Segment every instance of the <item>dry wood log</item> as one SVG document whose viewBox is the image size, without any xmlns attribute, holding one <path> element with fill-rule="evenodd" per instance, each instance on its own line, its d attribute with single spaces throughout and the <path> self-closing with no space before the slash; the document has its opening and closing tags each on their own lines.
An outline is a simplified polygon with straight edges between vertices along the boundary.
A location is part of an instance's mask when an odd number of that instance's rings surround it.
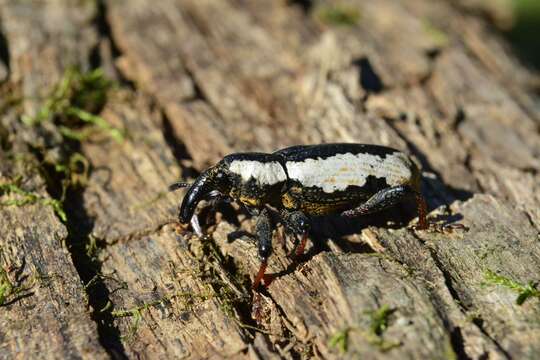
<svg viewBox="0 0 540 360">
<path fill-rule="evenodd" d="M 34 146 L 59 131 L 53 120 L 32 128 L 20 122 L 21 114 L 34 116 L 67 67 L 77 64 L 82 71 L 100 66 L 119 81 L 98 114 L 114 127 L 126 130 L 121 141 L 101 137 L 73 141 L 57 135 L 55 142 L 62 150 L 81 153 L 91 166 L 85 188 L 69 188 L 63 204 L 67 219 L 64 225 L 44 203 L 1 209 L 3 265 L 27 263 L 22 276 L 30 278 L 33 270 L 62 275 L 61 283 L 53 277 L 0 307 L 0 358 L 39 354 L 45 358 L 61 356 L 151 358 L 495 358 L 537 358 L 540 354 L 540 294 L 534 283 L 540 281 L 540 118 L 537 74 L 521 65 L 485 20 L 450 1 L 351 1 L 134 0 L 105 2 L 1 2 L 1 28 L 9 57 L 3 59 L 9 85 L 22 95 L 22 107 L 8 102 L 1 123 L 8 133 L 1 178 L 11 182 L 17 174 L 44 199 L 59 198 L 49 171 L 10 170 L 14 148 L 40 164 L 44 153 Z M 462 222 L 470 231 L 447 234 L 412 232 L 406 227 L 415 214 L 410 205 L 353 221 L 333 218 L 318 220 L 302 263 L 290 260 L 291 240 L 280 243 L 278 229 L 269 270 L 277 276 L 265 292 L 253 294 L 249 286 L 259 263 L 252 235 L 255 219 L 233 206 L 219 206 L 215 212 L 202 208 L 203 238 L 181 230 L 174 224 L 181 193 L 166 193 L 167 185 L 181 177 L 187 181 L 231 151 L 269 151 L 296 143 L 341 142 L 379 143 L 413 154 L 424 169 L 423 187 L 433 219 Z M 258 296 L 262 315 L 260 324 L 252 319 L 252 305 Z M 2 194 L 0 202 L 15 195 Z"/>
<path fill-rule="evenodd" d="M 87 305 L 87 295 L 68 248 L 70 243 L 68 231 L 54 211 L 55 200 L 48 194 L 45 180 L 38 170 L 39 164 L 23 141 L 36 134 L 19 126 L 18 106 L 5 107 L 2 116 L 2 127 L 11 131 L 11 146 L 0 149 L 0 180 L 4 191 L 6 184 L 15 185 L 26 192 L 22 194 L 3 192 L 1 203 L 28 201 L 25 206 L 2 206 L 0 212 L 0 271 L 2 275 L 0 287 L 5 299 L 0 304 L 0 358 L 63 358 L 82 357 L 107 358 L 107 352 L 99 341 L 98 327 L 92 318 Z M 96 30 L 90 23 L 94 13 L 93 7 L 51 5 L 35 2 L 2 1 L 1 9 L 3 37 L 8 44 L 9 58 L 1 59 L 9 65 L 9 81 L 18 84 L 23 101 L 22 105 L 27 115 L 35 115 L 38 109 L 38 101 L 60 77 L 65 67 L 74 65 L 89 66 L 89 54 L 97 38 Z M 10 104 L 8 99 L 16 96 L 9 90 L 3 93 L 3 104 Z M 19 184 L 13 184 L 16 178 L 21 179 Z"/>
</svg>

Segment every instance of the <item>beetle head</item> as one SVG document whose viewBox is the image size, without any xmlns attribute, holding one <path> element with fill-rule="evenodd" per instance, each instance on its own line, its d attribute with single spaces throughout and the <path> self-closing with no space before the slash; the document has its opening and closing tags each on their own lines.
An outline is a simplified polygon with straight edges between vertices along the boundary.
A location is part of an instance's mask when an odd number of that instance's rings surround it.
<svg viewBox="0 0 540 360">
<path fill-rule="evenodd" d="M 215 166 L 208 169 L 201 174 L 189 188 L 181 204 L 179 215 L 179 221 L 184 224 L 189 223 L 194 213 L 196 208 L 200 201 L 210 198 L 217 193 L 227 194 L 231 186 L 229 175 L 228 177 L 226 166 L 221 162 Z M 184 185 L 183 183 L 179 183 L 180 185 Z"/>
<path fill-rule="evenodd" d="M 180 208 L 179 219 L 181 223 L 188 223 L 191 219 L 199 202 L 212 197 L 217 192 L 240 201 L 246 205 L 258 207 L 264 203 L 272 194 L 281 190 L 286 182 L 287 176 L 282 158 L 276 155 L 260 153 L 235 153 L 225 157 L 219 163 L 203 172 L 188 189 Z M 172 184 L 171 189 L 185 186 L 185 183 Z"/>
</svg>

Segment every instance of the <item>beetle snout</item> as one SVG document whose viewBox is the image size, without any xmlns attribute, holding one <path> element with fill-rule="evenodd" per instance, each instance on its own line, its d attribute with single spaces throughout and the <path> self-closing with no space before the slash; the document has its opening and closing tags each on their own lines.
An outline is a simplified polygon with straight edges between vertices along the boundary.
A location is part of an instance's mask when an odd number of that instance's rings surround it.
<svg viewBox="0 0 540 360">
<path fill-rule="evenodd" d="M 186 224 L 190 222 L 192 218 L 196 208 L 200 201 L 204 199 L 205 196 L 213 190 L 209 181 L 209 177 L 208 170 L 198 177 L 196 181 L 192 184 L 185 196 L 182 202 L 179 213 L 179 220 L 181 223 Z"/>
</svg>

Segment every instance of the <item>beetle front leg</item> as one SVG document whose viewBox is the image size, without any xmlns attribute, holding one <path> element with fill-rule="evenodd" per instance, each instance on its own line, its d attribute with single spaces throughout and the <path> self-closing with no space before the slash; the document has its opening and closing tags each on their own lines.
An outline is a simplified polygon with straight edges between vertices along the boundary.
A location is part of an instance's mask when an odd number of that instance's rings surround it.
<svg viewBox="0 0 540 360">
<path fill-rule="evenodd" d="M 265 277 L 265 273 L 267 265 L 267 261 L 270 256 L 272 252 L 272 224 L 270 211 L 265 207 L 261 212 L 257 220 L 255 228 L 255 232 L 257 237 L 258 243 L 258 251 L 261 262 L 261 264 L 252 286 L 253 289 L 257 289 L 262 281 Z M 269 284 L 265 284 L 266 286 Z"/>
</svg>

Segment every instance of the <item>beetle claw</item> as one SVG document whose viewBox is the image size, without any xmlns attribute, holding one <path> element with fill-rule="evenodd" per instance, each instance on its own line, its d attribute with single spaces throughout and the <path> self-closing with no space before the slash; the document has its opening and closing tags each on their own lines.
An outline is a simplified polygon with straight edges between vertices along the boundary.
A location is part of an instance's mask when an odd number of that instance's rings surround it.
<svg viewBox="0 0 540 360">
<path fill-rule="evenodd" d="M 447 234 L 452 233 L 456 230 L 466 232 L 470 229 L 464 225 L 459 223 L 445 224 L 437 223 L 428 221 L 425 225 L 419 224 L 414 225 L 410 227 L 413 231 L 425 231 L 433 233 L 440 233 Z"/>
<path fill-rule="evenodd" d="M 252 310 L 251 313 L 252 317 L 256 322 L 257 324 L 261 324 L 262 320 L 262 311 L 263 313 L 261 298 L 261 294 L 257 292 L 255 292 L 253 296 L 252 306 Z"/>
</svg>

